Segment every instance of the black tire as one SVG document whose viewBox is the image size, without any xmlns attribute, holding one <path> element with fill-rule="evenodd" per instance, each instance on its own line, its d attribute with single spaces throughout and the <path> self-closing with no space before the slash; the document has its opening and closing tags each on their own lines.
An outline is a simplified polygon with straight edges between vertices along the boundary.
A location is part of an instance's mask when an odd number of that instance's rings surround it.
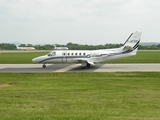
<svg viewBox="0 0 160 120">
<path fill-rule="evenodd" d="M 86 67 L 85 66 L 81 66 L 81 69 L 85 69 Z"/>
<path fill-rule="evenodd" d="M 47 68 L 46 67 L 45 63 L 44 65 L 42 65 L 43 68 Z"/>
<path fill-rule="evenodd" d="M 91 64 L 87 63 L 87 67 L 90 67 L 90 65 Z"/>
</svg>

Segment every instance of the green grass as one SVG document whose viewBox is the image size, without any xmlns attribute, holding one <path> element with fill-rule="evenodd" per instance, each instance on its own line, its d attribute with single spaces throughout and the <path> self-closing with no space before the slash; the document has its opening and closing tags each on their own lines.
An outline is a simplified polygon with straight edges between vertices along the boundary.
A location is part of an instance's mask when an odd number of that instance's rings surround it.
<svg viewBox="0 0 160 120">
<path fill-rule="evenodd" d="M 15 120 L 34 120 L 32 119 L 45 120 L 61 119 L 68 120 L 83 120 L 87 119 L 92 120 L 146 120 L 156 120 L 160 119 L 160 74 L 152 72 L 142 72 L 122 73 L 121 72 L 117 73 L 61 73 L 19 74 L 8 74 L 4 73 L 0 74 L 0 120 L 6 120 L 10 119 Z M 4 86 L 9 85 L 11 86 Z"/>
<path fill-rule="evenodd" d="M 35 57 L 39 57 L 38 56 L 47 54 L 47 52 L 18 52 L 20 53 L 16 52 L 18 53 L 0 53 L 0 63 L 3 64 L 28 64 L 32 63 L 32 59 Z M 135 56 L 120 59 L 104 62 L 105 63 L 160 63 L 160 51 L 138 51 L 137 55 Z"/>
<path fill-rule="evenodd" d="M 138 51 L 137 55 L 135 56 L 133 56 L 125 58 L 114 60 L 107 62 L 105 63 L 160 63 L 160 51 Z"/>
<path fill-rule="evenodd" d="M 0 63 L 3 64 L 28 64 L 32 63 L 32 59 L 39 56 L 47 54 L 46 52 L 17 52 L 13 53 L 0 53 Z"/>
</svg>

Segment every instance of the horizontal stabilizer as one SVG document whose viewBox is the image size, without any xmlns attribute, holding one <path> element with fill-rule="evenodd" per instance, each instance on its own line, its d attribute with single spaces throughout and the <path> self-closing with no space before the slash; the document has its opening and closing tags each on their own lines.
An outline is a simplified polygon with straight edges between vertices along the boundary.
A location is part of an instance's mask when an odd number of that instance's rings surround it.
<svg viewBox="0 0 160 120">
<path fill-rule="evenodd" d="M 132 50 L 130 51 L 134 50 L 133 47 L 129 46 L 126 46 L 122 49 L 125 50 Z"/>
</svg>

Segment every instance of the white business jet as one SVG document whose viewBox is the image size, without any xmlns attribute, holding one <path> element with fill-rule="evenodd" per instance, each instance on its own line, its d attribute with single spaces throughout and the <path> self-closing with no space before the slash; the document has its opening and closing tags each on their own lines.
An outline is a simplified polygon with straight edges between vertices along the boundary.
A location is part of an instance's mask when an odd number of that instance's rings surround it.
<svg viewBox="0 0 160 120">
<path fill-rule="evenodd" d="M 35 50 L 35 48 L 33 47 L 21 47 L 17 46 L 17 50 L 29 51 L 30 50 Z"/>
<path fill-rule="evenodd" d="M 45 68 L 47 63 L 58 63 L 62 62 L 63 63 L 67 62 L 71 63 L 72 62 L 81 63 L 81 68 L 83 69 L 89 67 L 91 66 L 89 65 L 95 65 L 95 63 L 112 60 L 125 57 L 136 55 L 137 51 L 141 36 L 141 32 L 135 32 L 131 34 L 122 47 L 109 49 L 93 50 L 54 50 L 49 53 L 46 55 L 37 57 L 32 59 L 33 62 L 36 63 L 41 63 L 43 64 L 42 67 Z"/>
</svg>

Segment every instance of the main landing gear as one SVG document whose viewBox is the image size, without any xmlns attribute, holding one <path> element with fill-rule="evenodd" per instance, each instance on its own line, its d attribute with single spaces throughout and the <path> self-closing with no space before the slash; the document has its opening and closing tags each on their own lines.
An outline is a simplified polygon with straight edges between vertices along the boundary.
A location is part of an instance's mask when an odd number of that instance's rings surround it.
<svg viewBox="0 0 160 120">
<path fill-rule="evenodd" d="M 90 64 L 88 63 L 82 63 L 81 69 L 89 68 L 90 66 Z"/>
<path fill-rule="evenodd" d="M 46 65 L 44 64 L 43 63 L 42 68 L 46 68 Z"/>
</svg>

